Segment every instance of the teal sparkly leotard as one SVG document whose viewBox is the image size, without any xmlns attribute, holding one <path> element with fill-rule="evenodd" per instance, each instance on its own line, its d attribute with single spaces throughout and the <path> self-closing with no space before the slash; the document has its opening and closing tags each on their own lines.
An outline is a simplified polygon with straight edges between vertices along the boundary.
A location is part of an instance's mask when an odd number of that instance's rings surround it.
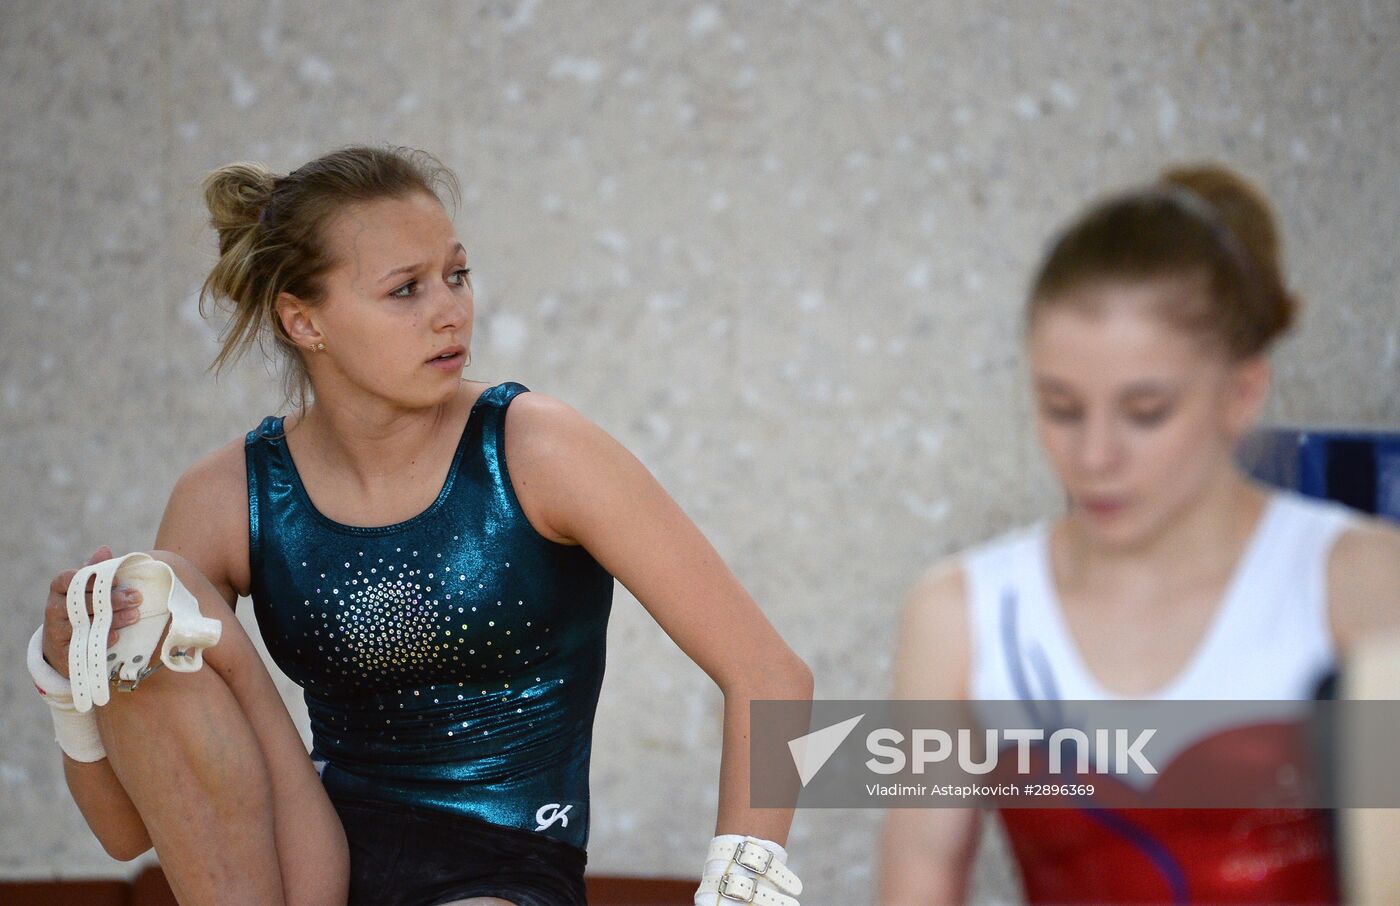
<svg viewBox="0 0 1400 906">
<path fill-rule="evenodd" d="M 552 543 L 532 529 L 516 499 L 506 467 L 503 438 L 507 407 L 526 387 L 508 382 L 485 390 L 472 409 L 445 483 L 429 509 L 404 522 L 384 527 L 353 527 L 333 522 L 311 504 L 282 436 L 282 418 L 268 417 L 246 439 L 253 605 L 260 629 L 274 661 L 304 689 L 313 738 L 313 756 L 326 762 L 322 780 L 330 793 L 442 809 L 584 847 L 588 828 L 588 774 L 593 717 L 603 674 L 606 625 L 611 603 L 612 578 L 583 548 Z"/>
</svg>

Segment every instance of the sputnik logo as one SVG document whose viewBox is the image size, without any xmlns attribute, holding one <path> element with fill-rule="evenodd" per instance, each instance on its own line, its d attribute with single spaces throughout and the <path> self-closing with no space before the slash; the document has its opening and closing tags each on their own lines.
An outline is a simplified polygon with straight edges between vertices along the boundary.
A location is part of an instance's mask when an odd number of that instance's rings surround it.
<svg viewBox="0 0 1400 906">
<path fill-rule="evenodd" d="M 788 745 L 803 788 L 811 781 L 863 718 L 865 713 L 789 741 Z"/>
</svg>

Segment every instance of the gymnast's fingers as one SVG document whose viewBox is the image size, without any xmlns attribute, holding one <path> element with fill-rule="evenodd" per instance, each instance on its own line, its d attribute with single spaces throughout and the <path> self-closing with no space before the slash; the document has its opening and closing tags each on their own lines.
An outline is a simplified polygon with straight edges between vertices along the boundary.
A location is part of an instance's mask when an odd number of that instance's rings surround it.
<svg viewBox="0 0 1400 906">
<path fill-rule="evenodd" d="M 63 593 L 57 592 L 51 588 L 44 611 L 43 634 L 43 649 L 45 660 L 61 674 L 67 676 L 68 659 L 67 652 L 72 635 L 72 627 L 68 617 L 66 605 L 66 582 Z M 69 570 L 66 575 L 70 581 L 74 571 Z"/>
</svg>

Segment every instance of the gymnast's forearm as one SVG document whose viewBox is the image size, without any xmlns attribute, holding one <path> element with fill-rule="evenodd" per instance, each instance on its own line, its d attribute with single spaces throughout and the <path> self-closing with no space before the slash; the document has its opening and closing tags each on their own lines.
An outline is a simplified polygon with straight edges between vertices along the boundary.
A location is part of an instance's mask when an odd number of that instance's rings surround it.
<svg viewBox="0 0 1400 906">
<path fill-rule="evenodd" d="M 750 807 L 750 707 L 753 700 L 810 700 L 813 688 L 812 672 L 798 657 L 790 655 L 791 663 L 764 671 L 762 676 L 724 688 L 724 723 L 718 819 L 715 833 L 747 835 L 785 844 L 793 818 L 793 809 Z"/>
<path fill-rule="evenodd" d="M 64 775 L 73 798 L 89 827 L 109 855 L 121 861 L 132 860 L 149 850 L 152 845 L 149 834 L 138 812 L 126 793 L 107 759 L 89 763 L 77 762 L 63 754 Z"/>
</svg>

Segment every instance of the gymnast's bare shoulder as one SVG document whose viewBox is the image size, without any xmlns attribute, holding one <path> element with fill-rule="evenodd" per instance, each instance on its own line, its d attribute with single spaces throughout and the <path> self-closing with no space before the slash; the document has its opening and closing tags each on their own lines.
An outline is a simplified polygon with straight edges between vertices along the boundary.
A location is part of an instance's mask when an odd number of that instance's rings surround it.
<svg viewBox="0 0 1400 906">
<path fill-rule="evenodd" d="M 950 557 L 929 568 L 914 584 L 907 594 L 902 615 L 895 667 L 894 696 L 903 699 L 935 699 L 946 700 L 967 698 L 971 650 L 967 590 L 961 557 Z"/>
<path fill-rule="evenodd" d="M 250 582 L 248 500 L 248 491 L 243 438 L 239 437 L 204 455 L 185 470 L 172 489 L 157 533 L 155 547 L 178 554 L 197 567 L 232 607 L 240 594 L 247 594 Z"/>
<path fill-rule="evenodd" d="M 1340 652 L 1346 654 L 1358 641 L 1377 634 L 1393 635 L 1400 632 L 1400 530 L 1382 520 L 1367 518 L 1347 530 L 1339 537 L 1332 550 L 1328 566 L 1328 610 L 1334 639 Z"/>
</svg>

